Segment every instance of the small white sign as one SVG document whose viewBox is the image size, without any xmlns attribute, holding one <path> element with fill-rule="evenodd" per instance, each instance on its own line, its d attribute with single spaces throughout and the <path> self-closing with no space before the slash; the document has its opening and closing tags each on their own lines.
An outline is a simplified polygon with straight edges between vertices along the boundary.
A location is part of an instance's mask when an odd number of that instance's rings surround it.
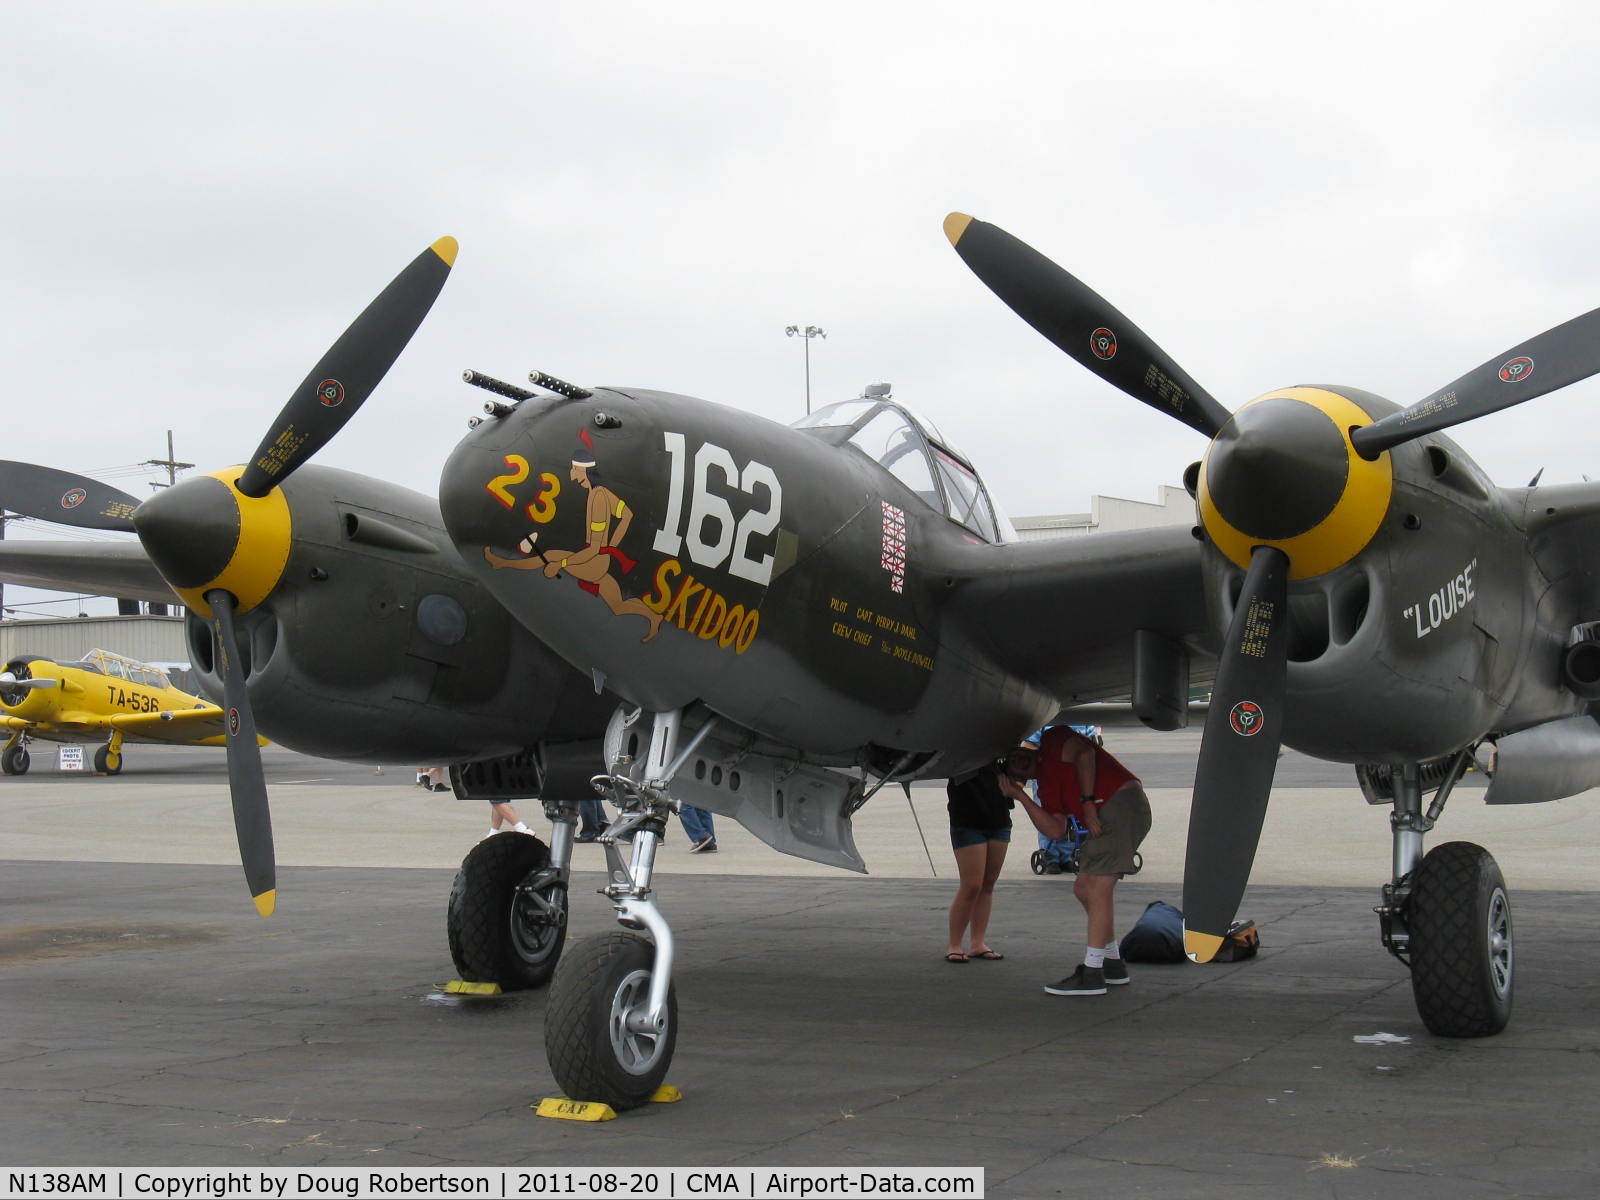
<svg viewBox="0 0 1600 1200">
<path fill-rule="evenodd" d="M 85 770 L 83 746 L 79 745 L 64 745 L 59 748 L 58 763 L 58 769 L 62 771 L 81 771 Z"/>
</svg>

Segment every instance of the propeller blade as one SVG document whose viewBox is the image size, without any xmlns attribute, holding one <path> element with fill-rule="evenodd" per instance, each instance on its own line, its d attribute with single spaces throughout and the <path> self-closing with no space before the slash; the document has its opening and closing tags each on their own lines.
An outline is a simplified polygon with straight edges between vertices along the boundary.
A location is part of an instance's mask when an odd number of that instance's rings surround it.
<svg viewBox="0 0 1600 1200">
<path fill-rule="evenodd" d="M 237 485 L 242 494 L 260 498 L 335 436 L 376 387 L 415 333 L 443 286 L 456 257 L 457 242 L 445 236 L 424 251 L 375 298 L 324 355 L 291 396 L 251 458 Z"/>
<path fill-rule="evenodd" d="M 1231 414 L 1178 366 L 1158 345 L 1101 296 L 1037 251 L 996 226 L 959 213 L 951 213 L 944 222 L 945 232 L 958 254 L 983 283 L 1037 331 L 1085 367 L 1134 398 L 1186 424 L 1208 437 L 1214 437 Z"/>
<path fill-rule="evenodd" d="M 1486 362 L 1418 403 L 1354 431 L 1350 437 L 1356 450 L 1369 459 L 1394 446 L 1542 396 L 1600 372 L 1600 308 L 1545 331 Z"/>
<path fill-rule="evenodd" d="M 59 688 L 60 680 L 53 678 L 39 678 L 19 679 L 10 672 L 0 673 L 0 693 L 9 692 L 20 692 L 33 690 Z"/>
<path fill-rule="evenodd" d="M 223 589 L 213 589 L 204 596 L 212 611 L 210 622 L 214 638 L 217 671 L 224 684 L 224 704 L 227 733 L 226 751 L 235 825 L 246 881 L 257 908 L 264 917 L 272 914 L 276 904 L 275 861 L 269 807 L 259 746 L 244 673 L 238 660 L 234 633 L 235 596 Z"/>
<path fill-rule="evenodd" d="M 1185 952 L 1195 962 L 1212 959 L 1237 911 L 1251 871 L 1280 750 L 1287 669 L 1287 603 L 1288 557 L 1274 547 L 1256 547 L 1224 644 L 1203 737 L 1192 801 L 1183 890 Z"/>
<path fill-rule="evenodd" d="M 108 485 L 86 477 L 55 469 L 16 461 L 0 460 L 0 508 L 22 515 L 73 527 L 132 532 L 132 512 L 140 503 L 139 499 Z"/>
</svg>

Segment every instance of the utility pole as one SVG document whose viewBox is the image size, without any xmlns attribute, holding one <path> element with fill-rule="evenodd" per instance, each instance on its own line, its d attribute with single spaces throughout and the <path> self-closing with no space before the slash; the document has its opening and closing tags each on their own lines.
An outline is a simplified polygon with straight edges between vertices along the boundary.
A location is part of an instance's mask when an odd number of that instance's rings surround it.
<svg viewBox="0 0 1600 1200">
<path fill-rule="evenodd" d="M 173 442 L 173 430 L 166 430 L 168 456 L 166 460 L 146 460 L 139 465 L 147 465 L 165 468 L 169 477 L 167 483 L 161 483 L 150 480 L 150 486 L 157 489 L 169 487 L 175 483 L 177 472 L 183 469 L 191 469 L 197 464 L 176 461 Z"/>
<path fill-rule="evenodd" d="M 805 339 L 805 380 L 806 414 L 810 416 L 811 408 L 809 361 L 809 350 L 810 340 L 816 337 L 826 338 L 826 332 L 817 326 L 809 325 L 802 327 L 791 325 L 786 327 L 785 334 L 790 337 L 799 336 Z"/>
<path fill-rule="evenodd" d="M 4 540 L 8 523 L 12 521 L 27 519 L 18 514 L 7 513 L 0 508 L 0 541 Z M 4 621 L 4 583 L 0 580 L 0 621 Z"/>
</svg>

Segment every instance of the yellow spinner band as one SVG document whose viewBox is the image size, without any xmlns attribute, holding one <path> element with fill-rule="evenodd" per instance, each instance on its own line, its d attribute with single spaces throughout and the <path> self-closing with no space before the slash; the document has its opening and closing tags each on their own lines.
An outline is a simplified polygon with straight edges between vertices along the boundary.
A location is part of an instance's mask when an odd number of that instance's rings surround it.
<svg viewBox="0 0 1600 1200">
<path fill-rule="evenodd" d="M 248 612 L 269 595 L 281 577 L 287 564 L 292 539 L 292 520 L 288 504 L 281 488 L 274 487 L 264 496 L 259 498 L 243 495 L 235 485 L 245 470 L 241 465 L 209 473 L 224 483 L 239 509 L 240 533 L 233 555 L 224 569 L 216 578 L 196 588 L 176 589 L 187 607 L 206 619 L 213 613 L 204 596 L 207 591 L 220 588 L 232 593 L 237 600 L 236 613 Z"/>
<path fill-rule="evenodd" d="M 1268 393 L 1249 403 L 1284 398 L 1299 401 L 1323 413 L 1338 428 L 1349 462 L 1345 488 L 1331 512 L 1314 527 L 1289 539 L 1273 540 L 1250 537 L 1229 524 L 1211 500 L 1203 461 L 1198 486 L 1200 515 L 1207 534 L 1222 553 L 1241 568 L 1248 568 L 1254 547 L 1267 544 L 1283 551 L 1290 559 L 1290 580 L 1312 578 L 1334 570 L 1356 556 L 1375 536 L 1389 508 L 1393 490 L 1393 467 L 1387 452 L 1371 462 L 1359 456 L 1350 441 L 1350 429 L 1372 423 L 1372 417 L 1346 397 L 1318 388 L 1294 387 Z"/>
</svg>

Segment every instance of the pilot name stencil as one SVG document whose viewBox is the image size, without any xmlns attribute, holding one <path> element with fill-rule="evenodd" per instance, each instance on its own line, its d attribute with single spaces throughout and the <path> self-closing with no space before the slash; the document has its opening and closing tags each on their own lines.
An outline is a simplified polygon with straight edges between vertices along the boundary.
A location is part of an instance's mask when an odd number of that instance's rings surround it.
<svg viewBox="0 0 1600 1200">
<path fill-rule="evenodd" d="M 1438 629 L 1467 608 L 1477 598 L 1473 576 L 1478 561 L 1475 557 L 1451 580 L 1431 594 L 1426 601 L 1407 606 L 1402 612 L 1402 617 L 1413 619 L 1415 624 L 1415 638 L 1420 639 Z"/>
<path fill-rule="evenodd" d="M 908 663 L 930 672 L 934 665 L 932 657 L 906 642 L 916 643 L 922 631 L 915 625 L 833 595 L 829 600 L 829 609 L 836 619 L 831 623 L 830 634 L 866 649 L 876 644 L 882 653 L 897 661 Z"/>
</svg>

